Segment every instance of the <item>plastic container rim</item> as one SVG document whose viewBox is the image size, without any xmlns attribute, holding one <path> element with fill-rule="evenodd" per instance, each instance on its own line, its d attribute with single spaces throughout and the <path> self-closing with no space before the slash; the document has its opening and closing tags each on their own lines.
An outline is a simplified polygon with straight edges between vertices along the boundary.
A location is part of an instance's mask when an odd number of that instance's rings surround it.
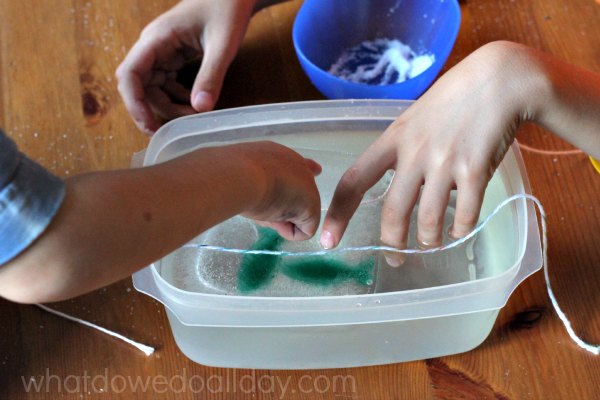
<svg viewBox="0 0 600 400">
<path fill-rule="evenodd" d="M 271 297 L 243 296 L 190 292 L 177 288 L 165 280 L 159 273 L 155 263 L 148 266 L 158 290 L 169 299 L 158 298 L 148 291 L 138 287 L 135 288 L 155 298 L 169 308 L 168 301 L 202 309 L 193 299 L 209 300 L 214 299 L 227 299 L 227 304 L 215 304 L 215 310 L 243 310 L 254 312 L 267 311 L 280 312 L 280 309 L 272 310 L 261 306 L 276 303 L 281 305 L 287 303 L 291 305 L 301 303 L 308 307 L 312 303 L 319 303 L 320 307 L 326 304 L 332 305 L 337 302 L 362 301 L 369 299 L 378 299 L 385 300 L 394 296 L 394 304 L 383 301 L 379 304 L 371 304 L 361 309 L 353 309 L 354 312 L 376 308 L 397 307 L 438 301 L 452 298 L 469 296 L 486 291 L 492 281 L 503 281 L 497 290 L 504 290 L 518 279 L 513 288 L 506 297 L 505 304 L 510 295 L 522 280 L 537 270 L 530 267 L 527 271 L 521 271 L 520 267 L 526 251 L 530 222 L 527 216 L 532 211 L 536 222 L 535 211 L 524 199 L 517 201 L 519 213 L 525 216 L 525 237 L 521 239 L 519 256 L 512 266 L 500 274 L 476 280 L 420 289 L 414 289 L 397 292 L 376 293 L 340 296 L 298 297 Z M 412 101 L 392 100 L 335 100 L 271 104 L 224 110 L 201 115 L 185 117 L 185 119 L 196 118 L 205 118 L 239 114 L 240 110 L 247 112 L 257 111 L 289 111 L 289 108 L 300 107 L 305 111 L 312 106 L 322 106 L 326 104 L 327 108 L 352 107 L 383 105 L 398 110 L 413 103 Z M 187 137 L 216 131 L 208 128 L 182 134 L 174 138 L 168 138 L 168 128 L 176 121 L 172 121 L 157 132 L 155 146 L 149 146 L 145 156 L 144 165 L 155 162 L 161 151 L 167 146 L 176 141 Z M 328 118 L 317 117 L 295 120 L 288 118 L 272 119 L 265 123 L 258 123 L 251 125 L 242 123 L 232 124 L 220 128 L 225 130 L 243 127 L 276 125 L 284 122 L 312 122 L 322 120 L 382 120 L 392 122 L 394 118 L 390 115 L 378 116 L 355 115 L 350 117 Z M 482 289 L 464 292 L 457 291 L 453 296 L 421 300 L 413 298 L 415 294 L 443 292 L 453 288 L 472 286 L 476 283 Z M 512 151 L 521 174 L 522 191 L 528 193 L 530 188 L 517 145 L 513 144 Z M 259 308 L 248 310 L 244 307 L 236 308 L 234 305 L 249 301 Z M 174 298 L 173 294 L 184 296 L 193 301 L 186 302 L 181 299 Z M 301 313 L 311 309 L 295 309 L 290 306 L 289 311 Z M 460 313 L 461 314 L 486 310 L 481 309 Z M 181 323 L 185 323 L 171 310 Z M 494 310 L 501 307 L 491 307 L 487 310 Z M 214 326 L 208 323 L 204 326 Z"/>
</svg>

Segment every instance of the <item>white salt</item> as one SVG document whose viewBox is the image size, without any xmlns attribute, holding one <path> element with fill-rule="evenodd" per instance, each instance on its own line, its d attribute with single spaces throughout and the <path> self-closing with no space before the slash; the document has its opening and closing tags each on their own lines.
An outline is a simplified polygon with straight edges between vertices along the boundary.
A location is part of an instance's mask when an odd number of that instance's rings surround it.
<svg viewBox="0 0 600 400">
<path fill-rule="evenodd" d="M 403 82 L 408 79 L 414 78 L 429 68 L 435 60 L 435 56 L 431 54 L 424 54 L 418 55 L 407 45 L 397 40 L 384 39 L 380 38 L 370 41 L 365 41 L 343 52 L 334 64 L 329 68 L 329 73 L 351 82 L 375 85 L 385 85 Z"/>
</svg>

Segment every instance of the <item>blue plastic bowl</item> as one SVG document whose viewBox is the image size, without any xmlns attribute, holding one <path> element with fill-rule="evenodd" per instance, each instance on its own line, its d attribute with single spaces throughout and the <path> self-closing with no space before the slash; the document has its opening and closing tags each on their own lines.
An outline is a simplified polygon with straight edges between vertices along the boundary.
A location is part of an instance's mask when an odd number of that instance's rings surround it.
<svg viewBox="0 0 600 400">
<path fill-rule="evenodd" d="M 294 46 L 302 67 L 315 87 L 326 97 L 332 99 L 355 98 L 375 98 L 416 99 L 431 85 L 446 61 L 454 45 L 460 26 L 460 10 L 457 0 L 305 0 L 296 17 L 293 29 L 293 38 Z M 396 39 L 410 46 L 416 54 L 434 54 L 435 62 L 426 71 L 415 77 L 400 83 L 379 86 L 351 82 L 337 77 L 327 72 L 331 66 L 345 50 L 367 40 L 372 40 L 378 38 Z"/>
</svg>

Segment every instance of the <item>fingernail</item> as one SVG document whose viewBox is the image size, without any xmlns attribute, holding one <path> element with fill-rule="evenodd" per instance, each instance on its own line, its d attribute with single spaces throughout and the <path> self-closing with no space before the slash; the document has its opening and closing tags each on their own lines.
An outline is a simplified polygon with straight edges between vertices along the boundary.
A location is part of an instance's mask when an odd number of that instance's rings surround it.
<svg viewBox="0 0 600 400">
<path fill-rule="evenodd" d="M 435 248 L 440 246 L 442 242 L 438 239 L 432 240 L 423 240 L 417 237 L 417 243 L 420 249 L 425 250 Z"/>
<path fill-rule="evenodd" d="M 388 265 L 392 267 L 397 267 L 401 266 L 402 262 L 402 260 L 395 257 L 386 255 L 385 258 Z"/>
<path fill-rule="evenodd" d="M 469 233 L 469 231 L 461 230 L 466 233 L 460 233 L 460 231 L 456 229 L 454 225 L 452 225 L 449 229 L 448 233 L 451 238 L 457 240 L 465 236 Z"/>
<path fill-rule="evenodd" d="M 192 103 L 193 108 L 197 111 L 207 111 L 212 109 L 213 105 L 213 99 L 212 95 L 208 92 L 204 91 L 199 91 L 195 96 Z"/>
<path fill-rule="evenodd" d="M 454 225 L 450 225 L 448 228 L 447 233 L 449 237 L 449 238 L 454 239 L 459 239 L 459 238 L 455 236 L 454 227 Z"/>
<path fill-rule="evenodd" d="M 332 233 L 326 230 L 323 230 L 321 234 L 320 241 L 321 244 L 324 249 L 330 249 L 334 247 L 334 239 Z"/>
<path fill-rule="evenodd" d="M 404 255 L 401 253 L 392 253 L 388 251 L 389 252 L 384 252 L 385 260 L 387 262 L 390 267 L 392 267 L 396 268 L 404 264 Z"/>
</svg>

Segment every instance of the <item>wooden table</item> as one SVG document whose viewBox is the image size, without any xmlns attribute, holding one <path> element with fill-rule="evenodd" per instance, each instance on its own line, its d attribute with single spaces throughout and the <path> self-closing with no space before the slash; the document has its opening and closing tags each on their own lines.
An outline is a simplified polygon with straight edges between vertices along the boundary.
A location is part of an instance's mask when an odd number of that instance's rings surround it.
<svg viewBox="0 0 600 400">
<path fill-rule="evenodd" d="M 468 353 L 422 361 L 367 368 L 314 371 L 227 370 L 194 364 L 180 352 L 173 340 L 162 305 L 132 289 L 130 279 L 54 307 L 102 325 L 159 349 L 149 358 L 118 341 L 90 329 L 56 317 L 32 306 L 0 301 L 0 399 L 51 398 L 115 398 L 322 399 L 407 399 L 418 398 L 467 399 L 600 399 L 600 358 L 578 348 L 569 338 L 550 304 L 540 272 L 518 287 L 501 313 L 491 334 L 482 345 Z M 0 124 L 17 141 L 22 150 L 59 175 L 66 177 L 89 170 L 127 168 L 133 153 L 145 147 L 148 140 L 138 132 L 130 120 L 117 93 L 114 70 L 146 24 L 176 0 L 52 0 L 4 0 L 0 2 Z M 523 152 L 535 195 L 541 199 L 548 213 L 550 275 L 558 298 L 580 334 L 590 342 L 600 342 L 600 205 L 600 178 L 584 155 L 544 155 Z M 597 0 L 468 0 L 462 4 L 462 28 L 446 67 L 454 65 L 485 42 L 506 39 L 528 44 L 600 73 L 600 5 Z M 300 1 L 292 1 L 260 12 L 252 21 L 246 40 L 227 77 L 219 108 L 322 98 L 301 71 L 291 44 L 291 26 Z M 563 150 L 571 147 L 536 127 L 528 126 L 519 133 L 520 142 L 545 150 Z M 161 383 L 184 375 L 201 377 L 207 384 L 201 392 L 199 384 L 177 395 L 179 387 Z M 264 385 L 251 392 L 248 377 L 245 387 L 224 387 L 227 378 L 255 375 Z M 134 390 L 123 384 L 128 378 L 156 384 Z M 350 377 L 355 386 L 329 385 L 337 376 Z M 24 389 L 32 377 L 42 384 L 38 392 Z M 275 381 L 290 383 L 286 392 L 268 385 Z M 102 394 L 104 379 L 115 384 Z"/>
</svg>

